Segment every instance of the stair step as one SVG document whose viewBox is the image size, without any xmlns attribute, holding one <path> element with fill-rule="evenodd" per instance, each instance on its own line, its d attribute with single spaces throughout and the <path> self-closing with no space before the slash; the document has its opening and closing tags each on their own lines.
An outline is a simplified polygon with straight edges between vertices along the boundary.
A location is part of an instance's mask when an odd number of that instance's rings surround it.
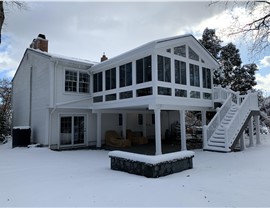
<svg viewBox="0 0 270 208">
<path fill-rule="evenodd" d="M 215 147 L 221 147 L 225 148 L 225 143 L 220 143 L 210 142 L 209 141 L 208 146 Z"/>
<path fill-rule="evenodd" d="M 210 142 L 215 143 L 221 143 L 225 144 L 225 142 L 224 138 L 211 138 Z"/>
<path fill-rule="evenodd" d="M 211 151 L 224 152 L 231 152 L 224 149 L 226 148 L 216 147 L 207 147 L 203 149 L 206 151 Z"/>
</svg>

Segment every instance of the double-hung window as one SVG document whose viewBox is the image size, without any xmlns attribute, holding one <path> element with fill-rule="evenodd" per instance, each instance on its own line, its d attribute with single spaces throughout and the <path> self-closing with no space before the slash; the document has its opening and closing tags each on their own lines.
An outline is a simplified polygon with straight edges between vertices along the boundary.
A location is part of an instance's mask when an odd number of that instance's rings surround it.
<svg viewBox="0 0 270 208">
<path fill-rule="evenodd" d="M 200 79 L 199 70 L 199 66 L 197 65 L 191 64 L 189 65 L 190 67 L 190 84 L 191 86 L 200 87 Z"/>
<path fill-rule="evenodd" d="M 120 85 L 120 87 L 123 87 L 132 85 L 132 63 L 126 63 L 128 64 L 121 65 L 119 68 Z"/>
<path fill-rule="evenodd" d="M 158 80 L 160 81 L 171 82 L 171 60 L 170 58 L 158 55 Z"/>
<path fill-rule="evenodd" d="M 113 69 L 106 70 L 105 74 L 106 78 L 106 90 L 108 90 L 115 89 L 116 87 L 116 68 L 111 68 Z"/>
<path fill-rule="evenodd" d="M 68 70 L 66 70 L 65 73 L 65 91 L 68 92 L 74 92 L 85 93 L 89 93 L 90 89 L 90 77 L 87 73 L 74 71 Z"/>
<path fill-rule="evenodd" d="M 152 81 L 152 65 L 151 56 L 146 56 L 148 57 L 145 57 L 136 61 L 136 82 L 137 84 L 146 82 L 151 81 Z"/>
</svg>

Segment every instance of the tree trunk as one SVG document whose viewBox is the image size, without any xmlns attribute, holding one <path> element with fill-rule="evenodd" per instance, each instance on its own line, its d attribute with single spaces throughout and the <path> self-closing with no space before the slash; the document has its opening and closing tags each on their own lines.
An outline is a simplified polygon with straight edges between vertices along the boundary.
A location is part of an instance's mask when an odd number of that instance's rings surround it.
<svg viewBox="0 0 270 208">
<path fill-rule="evenodd" d="M 5 18 L 3 5 L 3 1 L 0 1 L 0 43 L 1 45 L 2 35 L 2 28 L 4 21 Z"/>
</svg>

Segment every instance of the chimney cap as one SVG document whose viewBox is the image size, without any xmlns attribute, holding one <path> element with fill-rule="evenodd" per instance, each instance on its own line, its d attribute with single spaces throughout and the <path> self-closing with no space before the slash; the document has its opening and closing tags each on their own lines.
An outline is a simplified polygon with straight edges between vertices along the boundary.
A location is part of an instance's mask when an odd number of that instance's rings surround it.
<svg viewBox="0 0 270 208">
<path fill-rule="evenodd" d="M 38 38 L 46 39 L 46 36 L 44 34 L 40 34 L 39 33 Z"/>
<path fill-rule="evenodd" d="M 105 55 L 105 52 L 103 52 L 103 54 L 101 58 L 101 62 L 105 61 L 109 58 Z"/>
</svg>

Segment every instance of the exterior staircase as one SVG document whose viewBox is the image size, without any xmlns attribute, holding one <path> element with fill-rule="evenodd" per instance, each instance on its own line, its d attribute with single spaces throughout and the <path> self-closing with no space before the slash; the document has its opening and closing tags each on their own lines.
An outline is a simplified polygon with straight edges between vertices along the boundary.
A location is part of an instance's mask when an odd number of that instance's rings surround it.
<svg viewBox="0 0 270 208">
<path fill-rule="evenodd" d="M 217 113 L 208 125 L 203 127 L 204 149 L 205 150 L 224 152 L 230 152 L 233 148 L 237 142 L 240 137 L 239 136 L 245 128 L 249 119 L 254 112 L 259 112 L 258 103 L 257 93 L 252 93 L 250 92 L 246 95 L 242 95 L 229 89 L 228 89 L 218 87 L 214 89 L 214 98 L 215 102 L 222 103 L 221 107 L 217 109 Z"/>
</svg>

